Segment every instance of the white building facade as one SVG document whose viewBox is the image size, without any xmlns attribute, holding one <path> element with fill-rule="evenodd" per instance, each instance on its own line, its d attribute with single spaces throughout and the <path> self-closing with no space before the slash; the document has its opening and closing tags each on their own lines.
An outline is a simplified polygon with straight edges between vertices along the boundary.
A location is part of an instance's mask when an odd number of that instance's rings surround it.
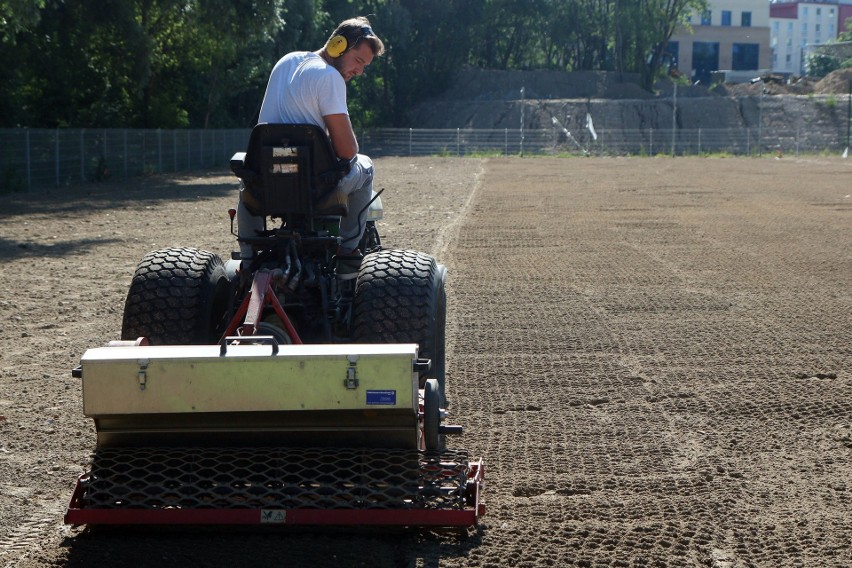
<svg viewBox="0 0 852 568">
<path fill-rule="evenodd" d="M 728 74 L 740 74 L 750 77 L 771 67 L 770 30 L 770 5 L 768 0 L 710 0 L 708 10 L 702 13 L 692 13 L 690 17 L 691 31 L 687 29 L 678 29 L 669 42 L 669 51 L 673 66 L 696 82 L 709 83 L 714 72 L 724 71 Z"/>
<path fill-rule="evenodd" d="M 808 45 L 819 45 L 835 39 L 844 28 L 845 19 L 852 16 L 852 0 L 822 0 L 818 1 L 776 0 L 770 4 L 770 22 L 773 72 L 804 76 Z"/>
</svg>

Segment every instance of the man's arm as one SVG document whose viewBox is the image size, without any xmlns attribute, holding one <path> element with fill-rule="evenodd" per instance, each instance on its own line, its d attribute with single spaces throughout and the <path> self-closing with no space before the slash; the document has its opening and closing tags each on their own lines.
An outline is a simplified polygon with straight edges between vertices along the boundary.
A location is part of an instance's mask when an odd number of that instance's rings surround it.
<svg viewBox="0 0 852 568">
<path fill-rule="evenodd" d="M 359 148 L 348 114 L 340 114 L 325 115 L 323 118 L 330 137 L 331 143 L 337 157 L 344 160 L 351 160 L 358 152 Z"/>
</svg>

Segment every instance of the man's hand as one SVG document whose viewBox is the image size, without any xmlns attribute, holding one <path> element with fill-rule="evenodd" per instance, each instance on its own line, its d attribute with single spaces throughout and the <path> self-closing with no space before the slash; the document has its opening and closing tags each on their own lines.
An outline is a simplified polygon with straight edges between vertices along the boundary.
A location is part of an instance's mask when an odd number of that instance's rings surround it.
<svg viewBox="0 0 852 568">
<path fill-rule="evenodd" d="M 357 155 L 359 148 L 348 114 L 332 114 L 323 117 L 326 127 L 328 131 L 333 149 L 338 158 L 345 160 L 350 160 Z"/>
</svg>

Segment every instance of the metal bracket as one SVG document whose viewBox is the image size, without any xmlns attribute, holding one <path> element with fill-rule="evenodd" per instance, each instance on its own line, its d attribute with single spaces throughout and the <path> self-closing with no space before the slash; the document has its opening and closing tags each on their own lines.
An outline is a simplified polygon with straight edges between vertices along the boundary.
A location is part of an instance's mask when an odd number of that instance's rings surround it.
<svg viewBox="0 0 852 568">
<path fill-rule="evenodd" d="M 145 390 L 147 381 L 147 368 L 149 363 L 149 359 L 139 359 L 138 362 L 139 366 L 139 370 L 137 374 L 140 390 Z"/>
<path fill-rule="evenodd" d="M 431 369 L 431 359 L 425 358 L 417 358 L 413 363 L 413 371 L 421 374 L 426 373 Z"/>
</svg>

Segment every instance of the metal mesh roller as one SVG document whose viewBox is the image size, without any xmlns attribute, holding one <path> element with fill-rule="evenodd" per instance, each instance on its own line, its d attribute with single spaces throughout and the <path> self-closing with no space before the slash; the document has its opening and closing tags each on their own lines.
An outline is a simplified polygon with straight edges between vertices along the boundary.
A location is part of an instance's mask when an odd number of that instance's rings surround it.
<svg viewBox="0 0 852 568">
<path fill-rule="evenodd" d="M 115 448 L 98 450 L 94 456 L 90 472 L 82 478 L 82 507 L 88 509 L 433 509 L 450 510 L 464 508 L 469 456 L 465 452 L 449 451 L 434 453 L 400 450 L 309 448 Z"/>
</svg>

